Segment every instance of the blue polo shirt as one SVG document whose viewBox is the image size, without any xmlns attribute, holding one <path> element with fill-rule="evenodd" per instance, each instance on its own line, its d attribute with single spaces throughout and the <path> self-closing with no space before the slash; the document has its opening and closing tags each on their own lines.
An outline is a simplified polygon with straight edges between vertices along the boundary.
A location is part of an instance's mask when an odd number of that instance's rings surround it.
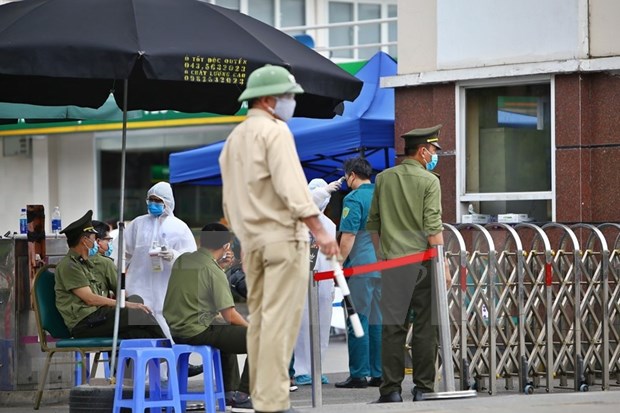
<svg viewBox="0 0 620 413">
<path fill-rule="evenodd" d="M 345 268 L 377 262 L 376 257 L 370 234 L 366 230 L 366 224 L 373 196 L 374 188 L 374 184 L 368 183 L 362 185 L 347 195 L 343 201 L 343 209 L 340 224 L 340 232 L 355 234 L 356 236 L 352 249 L 344 264 Z M 380 278 L 380 272 L 372 272 L 360 275 L 354 277 L 373 278 Z"/>
</svg>

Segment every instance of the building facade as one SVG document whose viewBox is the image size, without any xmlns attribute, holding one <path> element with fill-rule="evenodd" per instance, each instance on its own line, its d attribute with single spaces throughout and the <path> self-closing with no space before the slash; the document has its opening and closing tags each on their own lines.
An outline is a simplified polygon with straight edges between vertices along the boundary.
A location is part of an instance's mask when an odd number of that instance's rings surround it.
<svg viewBox="0 0 620 413">
<path fill-rule="evenodd" d="M 441 139 L 443 149 L 437 169 L 441 176 L 444 216 L 445 222 L 461 222 L 471 205 L 477 213 L 493 215 L 509 213 L 526 214 L 534 221 L 583 222 L 620 222 L 620 169 L 616 164 L 620 159 L 620 44 L 616 40 L 619 34 L 620 3 L 613 0 L 523 0 L 518 2 L 478 0 L 399 0 L 398 5 L 398 76 L 382 79 L 382 86 L 396 88 L 396 137 L 412 128 L 443 124 Z M 402 151 L 402 139 L 396 138 L 397 152 Z"/>
<path fill-rule="evenodd" d="M 338 62 L 365 59 L 380 49 L 399 59 L 398 76 L 383 79 L 382 86 L 396 88 L 396 136 L 412 128 L 444 123 L 441 138 L 444 148 L 437 171 L 441 174 L 445 222 L 461 222 L 469 207 L 482 214 L 521 213 L 537 221 L 592 222 L 620 221 L 619 197 L 615 187 L 620 180 L 620 173 L 614 162 L 620 158 L 618 95 L 620 87 L 620 46 L 617 41 L 620 6 L 615 0 L 561 0 L 506 2 L 443 0 L 211 0 L 211 2 L 242 11 L 312 43 L 316 50 Z M 17 231 L 19 209 L 29 203 L 44 204 L 49 212 L 58 204 L 66 221 L 79 216 L 85 209 L 93 208 L 98 219 L 113 219 L 118 206 L 120 174 L 120 125 L 85 126 L 76 124 L 62 128 L 10 128 L 0 130 L 3 150 L 0 156 L 0 185 L 2 189 L 0 229 Z M 222 140 L 240 119 L 179 119 L 179 113 L 149 113 L 156 121 L 144 123 L 129 131 L 126 208 L 128 218 L 142 213 L 145 190 L 156 180 L 165 179 L 169 153 Z M 219 214 L 218 188 L 178 187 L 174 192 L 183 199 L 177 212 L 184 220 L 200 222 Z M 403 148 L 401 138 L 396 138 L 397 153 Z"/>
</svg>

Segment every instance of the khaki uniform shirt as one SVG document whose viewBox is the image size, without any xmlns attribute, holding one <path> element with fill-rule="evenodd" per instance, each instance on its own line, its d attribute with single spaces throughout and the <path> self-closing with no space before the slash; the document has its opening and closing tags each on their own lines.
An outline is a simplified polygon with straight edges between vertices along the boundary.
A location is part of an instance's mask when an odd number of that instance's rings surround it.
<svg viewBox="0 0 620 413">
<path fill-rule="evenodd" d="M 236 236 L 240 239 L 244 251 L 249 252 L 271 243 L 291 241 L 308 241 L 308 229 L 300 219 L 313 216 L 318 216 L 320 212 L 312 200 L 303 171 L 300 164 L 293 137 L 286 123 L 276 119 L 268 113 L 259 109 L 250 109 L 246 120 L 236 126 L 227 139 L 219 159 L 223 184 L 223 209 L 226 218 Z"/>
<path fill-rule="evenodd" d="M 220 311 L 235 306 L 229 284 L 225 273 L 219 266 L 209 251 L 200 247 L 196 252 L 183 254 L 174 262 L 164 302 L 163 313 L 173 337 L 191 338 L 203 332 L 212 324 L 221 324 L 225 321 L 218 316 Z"/>
<path fill-rule="evenodd" d="M 428 171 L 418 161 L 411 159 L 406 159 L 399 165 L 385 170 L 376 176 L 374 193 L 367 224 L 367 231 L 379 231 L 381 252 L 384 258 L 391 259 L 423 251 L 429 248 L 427 237 L 442 232 L 441 207 L 441 194 L 439 180 L 436 176 Z"/>
<path fill-rule="evenodd" d="M 58 310 L 62 316 L 69 330 L 73 329 L 77 323 L 97 310 L 98 306 L 89 306 L 71 291 L 78 288 L 89 286 L 94 294 L 106 296 L 109 290 L 109 286 L 94 272 L 94 265 L 91 260 L 85 260 L 78 254 L 71 249 L 61 260 L 56 266 L 55 275 L 55 282 L 56 304 Z"/>
<path fill-rule="evenodd" d="M 110 291 L 114 296 L 116 295 L 117 281 L 117 269 L 113 260 L 107 257 L 98 254 L 92 257 L 89 257 L 89 261 L 94 265 L 93 272 L 95 277 L 103 283 L 102 288 L 103 295 L 110 298 Z"/>
</svg>

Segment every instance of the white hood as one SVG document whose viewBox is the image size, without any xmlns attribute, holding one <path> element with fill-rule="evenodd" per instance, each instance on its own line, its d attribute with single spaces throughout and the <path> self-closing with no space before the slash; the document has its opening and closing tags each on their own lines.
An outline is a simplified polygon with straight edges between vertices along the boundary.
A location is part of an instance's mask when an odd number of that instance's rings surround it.
<svg viewBox="0 0 620 413">
<path fill-rule="evenodd" d="M 326 181 L 317 177 L 316 179 L 311 180 L 308 187 L 312 195 L 313 200 L 315 204 L 322 213 L 330 202 L 331 194 L 325 189 L 328 185 Z"/>
<path fill-rule="evenodd" d="M 164 201 L 166 211 L 168 215 L 172 215 L 175 207 L 175 203 L 171 186 L 168 182 L 159 182 L 153 186 L 149 189 L 147 193 L 147 197 L 154 196 L 158 197 Z"/>
</svg>

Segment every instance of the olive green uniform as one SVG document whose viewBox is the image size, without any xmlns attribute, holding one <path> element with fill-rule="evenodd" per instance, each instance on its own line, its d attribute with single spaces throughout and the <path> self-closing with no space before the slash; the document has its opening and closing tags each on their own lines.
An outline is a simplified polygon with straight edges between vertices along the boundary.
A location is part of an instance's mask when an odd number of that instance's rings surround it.
<svg viewBox="0 0 620 413">
<path fill-rule="evenodd" d="M 117 291 L 117 269 L 112 259 L 98 254 L 92 257 L 89 257 L 88 261 L 92 262 L 93 266 L 93 275 L 105 285 L 104 289 L 107 288 L 108 292 L 106 295 L 104 290 L 102 294 L 109 297 L 115 296 Z"/>
<path fill-rule="evenodd" d="M 433 306 L 431 283 L 435 281 L 429 261 L 424 263 L 404 266 L 382 272 L 382 290 L 381 307 L 383 319 L 382 344 L 383 383 L 380 388 L 381 395 L 402 391 L 401 385 L 404 378 L 405 359 L 404 348 L 409 320 L 409 312 L 413 313 L 413 336 L 412 343 L 413 381 L 418 391 L 432 392 L 435 378 L 435 361 L 437 353 L 437 328 L 431 317 Z M 440 187 L 438 178 L 414 159 L 406 159 L 399 165 L 384 171 L 377 176 L 375 189 L 366 230 L 379 232 L 381 253 L 384 258 L 391 259 L 423 251 L 429 248 L 427 237 L 442 232 Z"/>
<path fill-rule="evenodd" d="M 174 262 L 164 302 L 163 313 L 175 342 L 196 345 L 208 345 L 220 349 L 225 391 L 237 390 L 249 394 L 249 374 L 247 360 L 240 380 L 236 354 L 247 354 L 246 336 L 247 327 L 229 324 L 220 316 L 220 311 L 235 306 L 227 277 L 208 250 L 200 247 L 196 252 L 186 253 L 182 255 Z"/>
<path fill-rule="evenodd" d="M 76 337 L 111 337 L 113 333 L 115 307 L 100 307 L 89 305 L 80 299 L 72 290 L 88 286 L 94 294 L 107 297 L 110 290 L 115 290 L 116 283 L 111 283 L 112 275 L 110 271 L 114 267 L 103 262 L 97 262 L 98 258 L 90 259 L 85 259 L 71 249 L 61 260 L 56 267 L 55 278 L 56 305 L 72 335 Z M 118 338 L 150 338 L 163 337 L 164 335 L 153 316 L 139 309 L 126 308 L 121 309 Z M 135 299 L 140 300 L 136 295 Z"/>
<path fill-rule="evenodd" d="M 61 260 L 57 265 L 55 273 L 55 281 L 56 305 L 67 326 L 70 331 L 75 327 L 77 323 L 96 311 L 98 307 L 88 305 L 72 292 L 73 289 L 90 286 L 94 294 L 103 295 L 103 284 L 95 275 L 93 271 L 94 266 L 90 260 L 86 260 L 74 251 L 70 250 Z"/>
</svg>

